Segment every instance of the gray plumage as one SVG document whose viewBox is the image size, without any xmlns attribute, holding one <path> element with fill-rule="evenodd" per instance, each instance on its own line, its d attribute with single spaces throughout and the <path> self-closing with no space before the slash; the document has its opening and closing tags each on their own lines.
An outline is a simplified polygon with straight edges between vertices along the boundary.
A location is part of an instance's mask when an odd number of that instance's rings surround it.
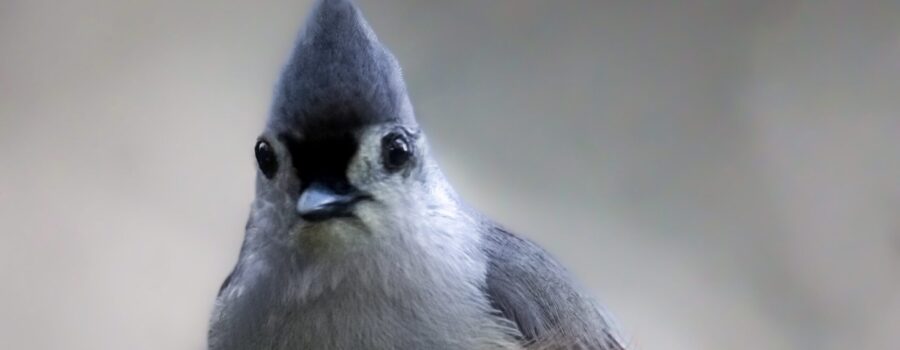
<svg viewBox="0 0 900 350">
<path fill-rule="evenodd" d="M 278 84 L 270 117 L 255 149 L 259 167 L 254 200 L 238 262 L 220 289 L 210 324 L 209 349 L 623 349 L 601 308 L 575 284 L 565 269 L 538 246 L 507 231 L 462 203 L 447 182 L 429 153 L 426 138 L 417 126 L 396 59 L 376 39 L 357 8 L 347 0 L 322 0 L 315 7 Z"/>
</svg>

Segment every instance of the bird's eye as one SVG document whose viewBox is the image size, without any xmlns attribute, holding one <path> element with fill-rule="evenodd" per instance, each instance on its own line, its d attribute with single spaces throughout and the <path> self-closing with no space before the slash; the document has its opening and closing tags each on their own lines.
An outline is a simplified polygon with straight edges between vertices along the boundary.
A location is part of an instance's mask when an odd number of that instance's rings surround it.
<svg viewBox="0 0 900 350">
<path fill-rule="evenodd" d="M 257 142 L 255 149 L 255 154 L 260 171 L 268 178 L 271 179 L 275 174 L 278 168 L 278 162 L 273 148 L 267 141 L 261 140 Z"/>
<path fill-rule="evenodd" d="M 384 167 L 391 172 L 398 170 L 406 164 L 412 157 L 412 150 L 405 136 L 400 133 L 390 133 L 382 139 L 382 159 Z"/>
</svg>

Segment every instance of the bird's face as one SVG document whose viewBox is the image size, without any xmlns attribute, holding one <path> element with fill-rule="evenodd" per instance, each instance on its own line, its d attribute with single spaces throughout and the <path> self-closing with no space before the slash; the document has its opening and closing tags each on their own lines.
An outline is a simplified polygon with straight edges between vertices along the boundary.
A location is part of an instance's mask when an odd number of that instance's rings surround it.
<svg viewBox="0 0 900 350">
<path fill-rule="evenodd" d="M 276 88 L 272 109 L 265 130 L 256 143 L 255 152 L 258 165 L 257 196 L 248 225 L 248 235 L 258 234 L 303 245 L 305 250 L 352 246 L 357 243 L 413 231 L 425 221 L 429 208 L 442 207 L 432 199 L 445 200 L 447 191 L 434 190 L 440 173 L 429 159 L 423 135 L 419 132 L 398 63 L 391 53 L 382 45 L 354 5 L 344 1 L 322 1 L 310 16 Z"/>
<path fill-rule="evenodd" d="M 340 247 L 350 244 L 362 244 L 385 235 L 402 234 L 404 225 L 421 209 L 418 203 L 429 194 L 426 149 L 424 138 L 417 128 L 393 123 L 385 123 L 355 127 L 333 126 L 311 132 L 298 132 L 294 130 L 269 130 L 259 137 L 254 149 L 257 163 L 257 199 L 251 219 L 251 226 L 254 220 L 280 224 L 268 226 L 269 234 L 290 242 L 302 245 L 306 249 L 320 249 Z"/>
</svg>

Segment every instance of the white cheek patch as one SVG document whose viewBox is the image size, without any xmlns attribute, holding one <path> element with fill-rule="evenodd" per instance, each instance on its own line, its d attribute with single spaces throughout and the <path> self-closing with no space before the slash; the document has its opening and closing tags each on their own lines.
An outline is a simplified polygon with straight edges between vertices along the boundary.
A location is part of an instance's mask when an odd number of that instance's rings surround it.
<svg viewBox="0 0 900 350">
<path fill-rule="evenodd" d="M 382 126 L 375 126 L 367 129 L 358 136 L 359 147 L 347 168 L 347 177 L 351 184 L 365 191 L 370 184 L 376 182 L 381 176 L 382 172 L 380 159 L 381 151 L 381 135 L 386 131 L 386 127 Z"/>
<path fill-rule="evenodd" d="M 372 196 L 373 200 L 360 202 L 357 206 L 355 213 L 367 226 L 371 224 L 373 232 L 378 227 L 385 228 L 399 224 L 395 221 L 404 221 L 403 217 L 394 217 L 399 213 L 405 216 L 416 204 L 416 199 L 422 197 L 425 193 L 415 194 L 426 189 L 410 183 L 409 178 L 400 173 L 387 173 L 382 164 L 382 138 L 397 127 L 393 125 L 377 125 L 367 129 L 358 136 L 359 148 L 348 167 L 347 177 L 351 184 Z"/>
</svg>

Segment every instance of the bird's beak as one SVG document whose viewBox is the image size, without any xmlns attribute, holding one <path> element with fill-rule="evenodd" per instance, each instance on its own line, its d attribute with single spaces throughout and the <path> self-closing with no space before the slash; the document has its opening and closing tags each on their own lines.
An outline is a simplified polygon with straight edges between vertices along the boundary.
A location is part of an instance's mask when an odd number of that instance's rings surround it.
<svg viewBox="0 0 900 350">
<path fill-rule="evenodd" d="M 350 216 L 353 204 L 366 197 L 356 189 L 347 193 L 339 193 L 328 186 L 318 183 L 311 183 L 301 194 L 297 202 L 297 210 L 299 214 L 304 220 L 316 222 L 325 220 L 336 217 Z"/>
</svg>

